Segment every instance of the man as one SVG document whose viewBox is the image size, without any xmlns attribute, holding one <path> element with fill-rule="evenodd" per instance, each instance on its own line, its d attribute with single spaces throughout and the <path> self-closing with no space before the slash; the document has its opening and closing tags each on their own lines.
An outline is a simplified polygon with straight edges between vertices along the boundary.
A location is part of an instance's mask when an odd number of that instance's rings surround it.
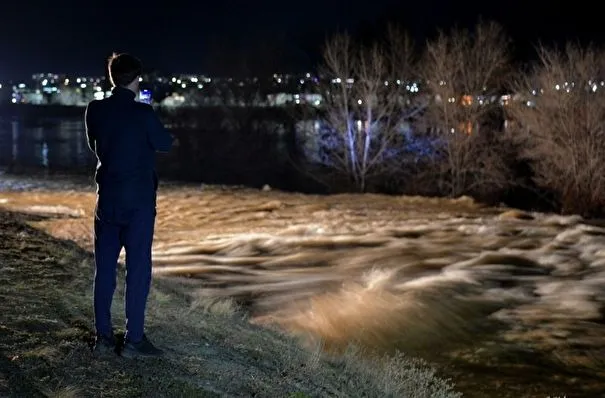
<svg viewBox="0 0 605 398">
<path fill-rule="evenodd" d="M 156 194 L 158 183 L 155 167 L 155 151 L 168 152 L 172 145 L 172 137 L 164 128 L 150 105 L 135 101 L 139 88 L 139 78 L 142 73 L 142 65 L 138 59 L 128 54 L 114 54 L 109 60 L 108 68 L 113 94 L 106 99 L 93 101 L 88 105 L 85 116 L 86 132 L 89 146 L 98 159 L 95 178 L 97 186 L 97 199 L 94 222 L 94 243 L 95 265 L 94 290 L 94 317 L 96 332 L 94 353 L 98 354 L 115 351 L 116 344 L 111 321 L 111 305 L 116 285 L 118 257 L 123 247 L 126 253 L 126 291 L 125 296 L 126 330 L 122 355 L 126 357 L 162 355 L 162 351 L 154 346 L 147 338 L 144 332 L 145 309 L 151 281 L 151 252 L 156 212 Z"/>
</svg>

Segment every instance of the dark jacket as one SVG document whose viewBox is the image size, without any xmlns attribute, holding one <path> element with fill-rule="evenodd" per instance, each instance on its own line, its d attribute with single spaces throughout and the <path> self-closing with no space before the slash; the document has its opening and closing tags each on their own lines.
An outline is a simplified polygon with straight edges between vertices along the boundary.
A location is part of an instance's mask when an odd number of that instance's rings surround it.
<svg viewBox="0 0 605 398">
<path fill-rule="evenodd" d="M 99 205 L 105 204 L 122 208 L 134 208 L 151 205 L 155 205 L 158 182 L 155 170 L 155 151 L 168 152 L 172 145 L 172 137 L 165 129 L 151 106 L 135 101 L 135 93 L 128 89 L 115 86 L 110 97 L 90 102 L 86 110 L 85 119 L 88 145 L 98 159 L 95 179 L 97 186 Z"/>
</svg>

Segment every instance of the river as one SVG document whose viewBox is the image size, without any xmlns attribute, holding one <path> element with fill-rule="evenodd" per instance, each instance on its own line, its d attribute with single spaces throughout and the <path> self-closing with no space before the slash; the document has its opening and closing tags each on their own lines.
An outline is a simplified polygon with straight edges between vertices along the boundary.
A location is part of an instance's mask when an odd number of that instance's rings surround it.
<svg viewBox="0 0 605 398">
<path fill-rule="evenodd" d="M 261 187 L 266 184 L 286 190 L 308 191 L 318 191 L 317 187 L 306 178 L 289 163 L 289 156 L 285 150 L 285 138 L 283 134 L 272 134 L 261 129 L 257 131 L 253 129 L 233 130 L 224 127 L 221 123 L 210 110 L 200 117 L 204 122 L 202 127 L 170 130 L 178 139 L 174 148 L 168 154 L 158 153 L 156 168 L 161 179 L 174 181 Z M 0 168 L 14 174 L 36 174 L 49 175 L 92 176 L 97 161 L 87 146 L 83 116 L 84 109 L 57 110 L 54 117 L 52 109 L 19 109 L 3 113 L 0 108 Z M 272 122 L 277 127 L 279 122 Z"/>
<path fill-rule="evenodd" d="M 573 215 L 565 217 L 482 206 L 467 198 L 447 199 L 375 195 L 308 195 L 250 189 L 203 186 L 164 186 L 160 189 L 153 258 L 156 277 L 176 278 L 191 294 L 192 307 L 202 316 L 204 308 L 224 305 L 232 300 L 245 311 L 251 322 L 266 326 L 274 326 L 298 336 L 315 348 L 321 340 L 327 350 L 343 351 L 351 341 L 361 348 L 391 354 L 397 350 L 435 363 L 440 374 L 452 378 L 458 389 L 471 398 L 563 397 L 592 398 L 605 396 L 605 325 L 603 321 L 605 264 L 605 227 L 599 222 L 589 222 Z M 61 216 L 43 219 L 35 225 L 58 238 L 72 240 L 91 251 L 93 239 L 90 223 L 95 200 L 89 184 L 81 189 L 14 192 L 0 190 L 0 206 L 13 210 Z M 5 174 L 0 182 L 12 179 Z"/>
<path fill-rule="evenodd" d="M 398 349 L 437 363 L 468 397 L 597 397 L 605 394 L 604 330 L 605 227 L 601 223 L 537 213 L 527 214 L 500 208 L 486 208 L 464 200 L 448 200 L 376 195 L 338 195 L 320 196 L 206 187 L 173 187 L 160 190 L 154 261 L 155 273 L 198 285 L 200 296 L 233 298 L 248 310 L 253 322 L 276 326 L 311 340 L 322 339 L 329 348 L 344 349 L 351 340 L 365 348 L 389 352 Z M 0 118 L 0 165 L 12 171 L 45 170 L 51 173 L 75 172 L 90 175 L 94 167 L 94 158 L 87 148 L 82 118 L 55 118 L 30 120 Z M 71 217 L 45 221 L 40 225 L 57 237 L 74 240 L 90 250 L 91 243 L 90 218 L 95 195 L 87 189 L 52 192 L 0 192 L 0 204 L 19 211 L 63 212 Z M 173 157 L 175 164 L 186 165 L 177 152 Z M 5 174 L 0 181 L 9 183 L 15 178 Z"/>
<path fill-rule="evenodd" d="M 23 172 L 31 170 L 63 172 L 83 172 L 94 169 L 95 159 L 88 148 L 84 131 L 84 123 L 82 118 L 62 118 L 42 119 L 35 121 L 28 121 L 23 119 L 10 117 L 0 117 L 0 166 L 14 172 Z"/>
</svg>

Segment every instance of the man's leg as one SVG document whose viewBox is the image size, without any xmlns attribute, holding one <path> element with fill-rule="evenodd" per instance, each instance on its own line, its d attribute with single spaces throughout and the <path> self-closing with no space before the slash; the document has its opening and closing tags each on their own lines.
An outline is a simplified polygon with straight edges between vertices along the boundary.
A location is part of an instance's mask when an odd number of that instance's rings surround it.
<svg viewBox="0 0 605 398">
<path fill-rule="evenodd" d="M 122 246 L 120 242 L 120 226 L 114 223 L 110 215 L 105 212 L 95 210 L 94 231 L 95 277 L 94 278 L 94 307 L 95 325 L 97 337 L 113 338 L 113 330 L 111 320 L 111 309 L 112 301 L 116 286 L 117 270 L 117 263 Z"/>
<path fill-rule="evenodd" d="M 126 251 L 126 297 L 125 301 L 126 321 L 126 341 L 134 343 L 141 342 L 144 335 L 144 326 L 146 303 L 150 287 L 152 267 L 151 258 L 151 249 L 153 240 L 155 219 L 155 207 L 148 207 L 135 210 L 123 232 L 122 241 Z"/>
</svg>

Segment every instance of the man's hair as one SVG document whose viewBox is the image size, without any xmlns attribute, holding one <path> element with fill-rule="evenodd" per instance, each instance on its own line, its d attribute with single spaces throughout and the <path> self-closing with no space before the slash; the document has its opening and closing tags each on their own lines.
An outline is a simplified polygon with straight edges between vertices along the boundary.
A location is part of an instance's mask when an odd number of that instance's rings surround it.
<svg viewBox="0 0 605 398">
<path fill-rule="evenodd" d="M 137 58 L 125 53 L 121 53 L 119 54 L 115 53 L 108 59 L 108 70 L 111 83 L 115 86 L 127 86 L 142 74 L 142 62 Z"/>
</svg>

